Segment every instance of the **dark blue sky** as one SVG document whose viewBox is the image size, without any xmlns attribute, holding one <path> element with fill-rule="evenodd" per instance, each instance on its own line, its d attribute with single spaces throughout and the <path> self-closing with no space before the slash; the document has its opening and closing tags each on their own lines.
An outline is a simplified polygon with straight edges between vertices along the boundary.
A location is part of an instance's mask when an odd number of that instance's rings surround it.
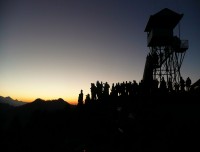
<svg viewBox="0 0 200 152">
<path fill-rule="evenodd" d="M 166 7 L 178 13 L 183 13 L 184 15 L 181 21 L 181 39 L 189 39 L 189 49 L 186 54 L 181 70 L 184 79 L 189 76 L 193 82 L 200 78 L 200 69 L 199 71 L 200 61 L 199 31 L 200 23 L 200 2 L 197 0 L 132 0 L 5 0 L 1 12 L 1 33 L 0 66 L 1 75 L 0 82 L 0 94 L 4 96 L 11 96 L 15 98 L 30 101 L 38 97 L 49 99 L 61 97 L 71 102 L 76 101 L 80 89 L 83 89 L 85 94 L 90 92 L 90 83 L 95 82 L 98 80 L 109 83 L 136 80 L 138 83 L 142 78 L 146 56 L 149 51 L 147 44 L 146 34 L 144 30 L 150 16 L 156 13 Z M 179 31 L 175 28 L 175 35 Z"/>
</svg>

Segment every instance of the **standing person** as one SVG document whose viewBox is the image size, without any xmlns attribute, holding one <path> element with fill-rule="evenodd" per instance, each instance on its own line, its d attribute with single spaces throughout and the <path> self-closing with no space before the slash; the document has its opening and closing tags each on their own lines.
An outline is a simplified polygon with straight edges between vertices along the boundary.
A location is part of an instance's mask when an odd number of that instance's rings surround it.
<svg viewBox="0 0 200 152">
<path fill-rule="evenodd" d="M 180 78 L 180 83 L 181 91 L 184 92 L 185 90 L 185 82 L 183 78 L 181 76 Z"/>
<path fill-rule="evenodd" d="M 170 77 L 168 80 L 168 91 L 171 92 L 173 91 L 172 81 Z"/>
<path fill-rule="evenodd" d="M 83 105 L 83 90 L 81 90 L 81 91 L 78 98 L 78 105 Z"/>
<path fill-rule="evenodd" d="M 85 105 L 89 104 L 91 100 L 90 98 L 90 94 L 87 94 L 86 97 L 85 101 Z"/>
<path fill-rule="evenodd" d="M 98 80 L 96 83 L 97 96 L 98 100 L 101 100 L 103 91 L 103 83 L 101 81 L 101 84 Z"/>
<path fill-rule="evenodd" d="M 190 91 L 191 83 L 192 83 L 190 78 L 188 77 L 186 80 L 186 90 L 189 91 Z"/>
<path fill-rule="evenodd" d="M 176 92 L 179 92 L 179 84 L 176 82 L 175 81 L 174 87 Z"/>
<path fill-rule="evenodd" d="M 110 85 L 106 82 L 104 85 L 104 96 L 107 97 L 109 96 L 109 91 Z"/>
<path fill-rule="evenodd" d="M 97 92 L 97 88 L 94 83 L 91 83 L 91 89 L 90 87 L 91 91 L 91 100 L 94 101 L 96 100 Z"/>
<path fill-rule="evenodd" d="M 166 93 L 167 87 L 166 86 L 166 82 L 163 76 L 162 79 L 160 83 L 160 90 L 162 93 Z"/>
</svg>

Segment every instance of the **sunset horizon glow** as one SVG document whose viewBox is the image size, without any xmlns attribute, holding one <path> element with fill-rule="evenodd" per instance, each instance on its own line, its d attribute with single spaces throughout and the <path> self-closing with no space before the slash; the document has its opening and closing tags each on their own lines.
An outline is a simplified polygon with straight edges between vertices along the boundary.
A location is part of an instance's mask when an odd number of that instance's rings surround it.
<svg viewBox="0 0 200 152">
<path fill-rule="evenodd" d="M 22 0 L 14 1 L 5 0 L 1 1 L 0 26 L 0 30 L 1 34 L 0 39 L 0 70 L 1 74 L 0 79 L 0 96 L 4 97 L 9 96 L 14 99 L 27 102 L 31 102 L 38 98 L 49 100 L 61 98 L 72 104 L 77 104 L 78 96 L 82 89 L 85 96 L 90 93 L 90 86 L 97 81 L 108 82 L 111 88 L 113 82 L 114 83 L 137 80 L 138 84 L 142 78 L 147 54 L 150 52 L 147 46 L 147 34 L 144 30 L 150 16 L 165 8 L 168 8 L 178 13 L 183 13 L 184 15 L 181 21 L 181 39 L 189 40 L 189 48 L 185 56 L 181 69 L 181 74 L 184 79 L 190 77 L 193 83 L 200 78 L 200 72 L 199 68 L 200 64 L 200 47 L 199 42 L 200 28 L 200 3 L 194 0 L 190 1 L 168 0 L 151 0 L 147 1 L 143 0 L 118 0 L 114 1 L 108 0 L 96 0 L 84 2 L 80 0 L 75 1 L 71 0 L 66 1 L 60 0 L 30 0 L 26 1 Z M 173 34 L 178 35 L 178 29 L 176 28 Z"/>
</svg>

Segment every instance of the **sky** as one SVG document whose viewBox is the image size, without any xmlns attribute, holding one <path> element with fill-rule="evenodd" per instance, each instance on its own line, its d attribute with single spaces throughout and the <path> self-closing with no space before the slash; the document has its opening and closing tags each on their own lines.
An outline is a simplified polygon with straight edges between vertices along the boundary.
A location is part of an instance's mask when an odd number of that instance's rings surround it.
<svg viewBox="0 0 200 152">
<path fill-rule="evenodd" d="M 185 39 L 189 40 L 189 48 L 186 53 L 181 69 L 181 74 L 185 80 L 189 75 L 193 83 L 200 78 L 200 47 L 199 43 L 200 29 L 200 0 L 7 0 L 1 0 L 0 21 L 0 96 L 9 96 L 15 99 L 29 102 L 33 101 L 37 98 L 48 99 L 54 99 L 61 98 L 71 103 L 77 103 L 78 95 L 82 88 L 84 96 L 90 92 L 90 85 L 98 80 L 110 84 L 119 82 L 136 80 L 138 82 L 142 79 L 146 57 L 149 51 L 147 44 L 147 34 L 144 30 L 150 16 L 165 8 L 168 8 L 178 13 L 183 13 L 184 15 L 181 21 L 181 39 Z M 177 29 L 174 34 L 178 34 Z"/>
</svg>

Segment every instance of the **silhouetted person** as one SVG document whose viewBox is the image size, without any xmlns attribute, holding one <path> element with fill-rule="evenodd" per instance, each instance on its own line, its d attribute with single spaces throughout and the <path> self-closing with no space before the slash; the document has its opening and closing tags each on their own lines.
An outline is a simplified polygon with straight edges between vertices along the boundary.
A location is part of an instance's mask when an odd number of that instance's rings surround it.
<svg viewBox="0 0 200 152">
<path fill-rule="evenodd" d="M 169 78 L 168 83 L 168 91 L 171 92 L 173 91 L 172 81 L 171 78 Z"/>
<path fill-rule="evenodd" d="M 185 92 L 185 82 L 181 76 L 180 79 L 180 83 L 182 93 L 184 90 Z"/>
<path fill-rule="evenodd" d="M 119 96 L 120 94 L 120 86 L 119 82 L 118 82 L 115 87 L 116 89 L 116 96 Z"/>
<path fill-rule="evenodd" d="M 104 95 L 105 97 L 109 96 L 109 91 L 110 85 L 106 82 L 104 85 Z"/>
<path fill-rule="evenodd" d="M 101 81 L 101 84 L 98 80 L 96 83 L 97 91 L 97 96 L 98 100 L 101 100 L 103 91 L 103 83 Z"/>
<path fill-rule="evenodd" d="M 153 80 L 152 89 L 153 93 L 156 93 L 158 90 L 159 81 L 156 79 Z"/>
<path fill-rule="evenodd" d="M 141 80 L 139 83 L 139 93 L 143 93 L 145 89 L 144 84 L 144 80 Z"/>
<path fill-rule="evenodd" d="M 179 84 L 176 82 L 175 81 L 174 87 L 176 92 L 180 91 L 179 90 Z"/>
<path fill-rule="evenodd" d="M 166 92 L 167 87 L 166 86 L 166 80 L 165 82 L 164 78 L 163 76 L 160 84 L 160 89 L 162 93 Z"/>
<path fill-rule="evenodd" d="M 83 105 L 83 90 L 81 90 L 81 91 L 78 98 L 78 105 Z"/>
<path fill-rule="evenodd" d="M 96 98 L 97 94 L 97 88 L 94 83 L 91 83 L 91 89 L 90 87 L 91 91 L 91 100 L 94 101 L 98 98 Z"/>
<path fill-rule="evenodd" d="M 112 83 L 111 93 L 110 94 L 111 96 L 115 96 L 116 97 L 117 96 L 116 92 L 117 93 L 116 87 L 114 83 Z"/>
<path fill-rule="evenodd" d="M 132 83 L 129 81 L 130 82 L 126 82 L 126 95 L 131 95 L 132 91 Z"/>
<path fill-rule="evenodd" d="M 191 83 L 191 79 L 188 77 L 186 80 L 186 87 L 187 91 L 190 91 Z"/>
<path fill-rule="evenodd" d="M 90 98 L 90 94 L 88 94 L 86 95 L 85 104 L 86 104 L 90 103 L 91 99 Z"/>
<path fill-rule="evenodd" d="M 120 86 L 120 88 L 121 96 L 125 96 L 126 94 L 126 89 L 125 82 L 122 82 Z"/>
</svg>

